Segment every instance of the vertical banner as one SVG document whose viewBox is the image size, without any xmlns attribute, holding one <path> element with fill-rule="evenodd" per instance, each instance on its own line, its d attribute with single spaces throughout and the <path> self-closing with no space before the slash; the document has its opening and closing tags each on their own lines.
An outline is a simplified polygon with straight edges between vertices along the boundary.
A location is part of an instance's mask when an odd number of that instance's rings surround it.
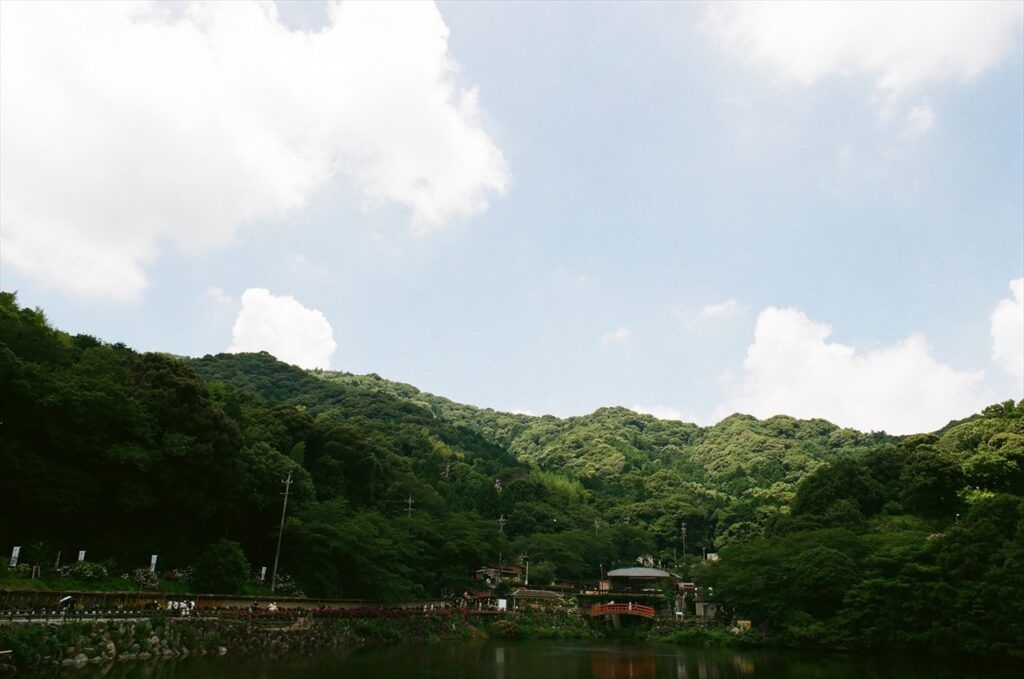
<svg viewBox="0 0 1024 679">
<path fill-rule="evenodd" d="M 155 574 L 158 556 L 157 554 L 153 554 L 151 557 L 150 571 Z"/>
<path fill-rule="evenodd" d="M 267 568 L 268 567 L 264 566 L 262 568 L 261 566 L 260 576 L 260 580 L 261 582 L 265 581 L 265 579 Z"/>
<path fill-rule="evenodd" d="M 17 566 L 18 559 L 20 552 L 20 546 L 14 546 L 12 551 L 10 563 L 10 567 L 13 568 Z"/>
<path fill-rule="evenodd" d="M 85 560 L 86 550 L 80 550 L 78 553 L 78 561 L 81 562 Z"/>
</svg>

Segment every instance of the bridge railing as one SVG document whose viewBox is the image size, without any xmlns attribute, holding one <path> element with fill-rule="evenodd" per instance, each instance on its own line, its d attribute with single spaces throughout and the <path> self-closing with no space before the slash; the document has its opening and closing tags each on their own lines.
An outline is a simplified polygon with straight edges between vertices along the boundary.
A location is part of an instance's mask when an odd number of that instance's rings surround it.
<svg viewBox="0 0 1024 679">
<path fill-rule="evenodd" d="M 625 604 L 596 604 L 591 607 L 590 614 L 593 617 L 611 614 L 618 614 L 637 615 L 643 617 L 653 618 L 655 615 L 655 608 L 639 604 L 627 603 Z"/>
</svg>

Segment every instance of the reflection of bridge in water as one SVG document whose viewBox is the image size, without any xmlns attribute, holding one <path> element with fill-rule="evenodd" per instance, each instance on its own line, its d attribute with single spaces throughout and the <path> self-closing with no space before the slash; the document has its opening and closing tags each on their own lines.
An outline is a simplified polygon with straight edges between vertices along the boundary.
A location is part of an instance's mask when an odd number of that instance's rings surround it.
<svg viewBox="0 0 1024 679">
<path fill-rule="evenodd" d="M 590 617 L 598 617 L 608 615 L 631 615 L 649 619 L 655 617 L 655 609 L 649 606 L 631 603 L 620 604 L 612 603 L 607 604 L 596 604 L 591 607 L 590 612 Z"/>
</svg>

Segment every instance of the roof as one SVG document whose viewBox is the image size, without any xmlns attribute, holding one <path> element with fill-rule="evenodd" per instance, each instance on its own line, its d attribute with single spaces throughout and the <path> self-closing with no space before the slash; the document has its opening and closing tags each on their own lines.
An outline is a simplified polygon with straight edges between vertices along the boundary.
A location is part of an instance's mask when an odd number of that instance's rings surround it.
<svg viewBox="0 0 1024 679">
<path fill-rule="evenodd" d="M 466 591 L 463 595 L 463 599 L 486 599 L 493 598 L 494 594 L 489 591 Z"/>
<path fill-rule="evenodd" d="M 512 593 L 512 597 L 532 599 L 560 599 L 563 597 L 560 593 L 544 590 L 518 589 Z"/>
<path fill-rule="evenodd" d="M 666 578 L 670 577 L 670 573 L 659 569 L 640 567 L 631 567 L 618 569 L 607 571 L 607 577 L 659 578 Z"/>
</svg>

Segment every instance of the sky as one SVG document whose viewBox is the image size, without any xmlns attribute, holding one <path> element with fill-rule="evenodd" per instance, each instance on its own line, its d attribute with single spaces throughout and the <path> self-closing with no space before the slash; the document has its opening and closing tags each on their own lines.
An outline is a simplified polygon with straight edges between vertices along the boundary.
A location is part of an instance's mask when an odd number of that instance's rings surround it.
<svg viewBox="0 0 1024 679">
<path fill-rule="evenodd" d="M 5 3 L 0 4 L 0 284 L 60 328 L 147 350 L 189 355 L 266 350 L 294 365 L 382 375 L 458 401 L 505 411 L 572 416 L 617 404 L 660 417 L 711 424 L 734 412 L 825 418 L 843 426 L 900 433 L 931 431 L 1000 400 L 1024 398 L 1024 3 L 378 3 Z"/>
</svg>

